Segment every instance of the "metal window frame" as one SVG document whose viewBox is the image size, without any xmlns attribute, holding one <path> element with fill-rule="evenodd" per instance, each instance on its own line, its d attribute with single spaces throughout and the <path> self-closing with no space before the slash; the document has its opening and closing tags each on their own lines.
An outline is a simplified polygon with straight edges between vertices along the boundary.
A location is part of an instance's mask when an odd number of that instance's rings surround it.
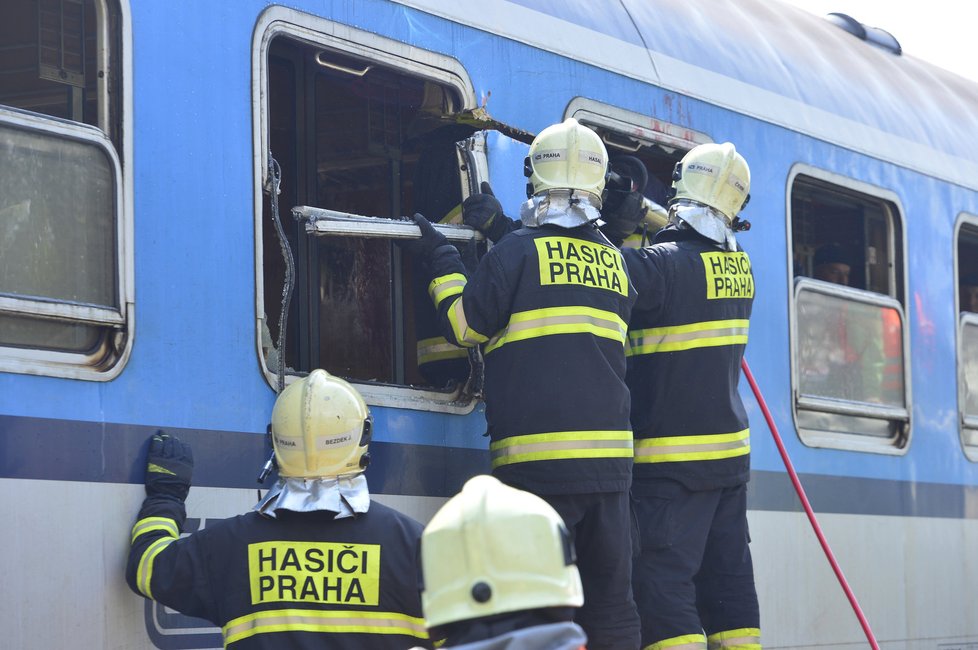
<svg viewBox="0 0 978 650">
<path fill-rule="evenodd" d="M 268 368 L 262 353 L 261 335 L 264 318 L 264 278 L 262 238 L 262 192 L 267 179 L 269 102 L 268 97 L 268 50 L 273 40 L 280 37 L 362 59 L 453 89 L 462 103 L 460 110 L 476 109 L 478 104 L 474 88 L 465 69 L 457 59 L 304 12 L 276 5 L 265 9 L 257 20 L 252 43 L 252 94 L 254 163 L 253 170 L 255 242 L 256 294 L 255 348 L 261 372 L 272 388 L 278 384 L 275 369 Z M 353 383 L 369 405 L 461 414 L 472 412 L 478 402 L 474 399 L 460 401 L 461 389 L 447 392 L 394 384 L 366 382 L 353 379 Z M 477 173 L 484 173 L 488 166 L 478 165 Z M 288 384 L 298 377 L 286 377 Z"/>
<path fill-rule="evenodd" d="M 700 144 L 715 142 L 709 135 L 656 118 L 593 99 L 577 96 L 570 101 L 564 111 L 564 119 L 572 117 L 584 124 L 589 124 L 616 132 L 636 142 L 636 148 L 653 144 L 680 149 L 687 151 Z"/>
<path fill-rule="evenodd" d="M 116 245 L 117 310 L 95 305 L 6 295 L 0 296 L 0 313 L 76 323 L 105 326 L 105 333 L 100 348 L 89 354 L 4 346 L 0 348 L 0 371 L 92 381 L 111 381 L 123 371 L 130 357 L 135 336 L 132 143 L 132 26 L 129 0 L 94 0 L 97 38 L 96 58 L 99 69 L 106 72 L 98 80 L 98 128 L 85 124 L 7 107 L 0 107 L 0 122 L 15 128 L 44 133 L 100 148 L 110 162 L 114 176 Z M 113 58 L 118 68 L 121 99 L 118 105 L 122 115 L 115 116 L 108 88 Z M 118 9 L 120 34 L 117 41 L 109 23 L 109 2 Z M 114 119 L 121 120 L 121 139 L 118 150 L 108 135 Z M 120 43 L 120 51 L 111 56 L 115 42 Z"/>
<path fill-rule="evenodd" d="M 836 173 L 797 162 L 790 170 L 786 180 L 785 206 L 786 240 L 789 244 L 785 248 L 788 297 L 789 347 L 792 405 L 792 416 L 799 439 L 805 446 L 904 456 L 909 450 L 913 437 L 911 362 L 909 343 L 909 325 L 903 305 L 895 296 L 909 294 L 907 281 L 906 228 L 901 201 L 895 192 Z M 904 373 L 904 402 L 906 407 L 902 410 L 842 400 L 826 399 L 801 395 L 799 391 L 797 295 L 806 289 L 861 303 L 897 309 L 902 323 L 902 346 Z M 840 193 L 856 193 L 868 200 L 879 200 L 886 215 L 890 249 L 894 255 L 890 270 L 890 296 L 806 278 L 794 279 L 792 249 L 792 205 L 793 189 L 798 176 L 808 177 L 839 189 Z M 820 431 L 803 428 L 799 422 L 799 410 L 904 422 L 905 435 L 885 439 L 850 433 Z M 901 273 L 897 274 L 896 255 L 902 260 Z M 897 224 L 902 237 L 896 242 Z"/>
<path fill-rule="evenodd" d="M 954 285 L 954 313 L 957 317 L 957 325 L 955 333 L 955 357 L 957 369 L 956 376 L 957 387 L 959 436 L 962 452 L 969 461 L 978 462 L 978 445 L 965 444 L 965 434 L 967 430 L 978 431 L 978 415 L 968 415 L 963 408 L 966 403 L 965 384 L 963 375 L 964 369 L 962 362 L 962 347 L 963 331 L 965 327 L 978 326 L 978 314 L 962 314 L 961 310 L 959 289 L 961 280 L 959 275 L 960 261 L 958 253 L 961 233 L 962 229 L 971 229 L 978 236 L 978 215 L 965 212 L 960 212 L 957 217 L 954 228 L 952 243 L 953 277 Z"/>
</svg>

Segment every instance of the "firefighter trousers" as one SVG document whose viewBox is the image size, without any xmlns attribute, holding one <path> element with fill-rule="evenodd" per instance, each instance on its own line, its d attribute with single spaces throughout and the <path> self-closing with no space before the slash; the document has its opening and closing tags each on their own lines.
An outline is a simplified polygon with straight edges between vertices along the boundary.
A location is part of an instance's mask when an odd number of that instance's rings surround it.
<svg viewBox="0 0 978 650">
<path fill-rule="evenodd" d="M 633 481 L 632 503 L 637 523 L 636 555 L 633 570 L 633 588 L 641 619 L 642 647 L 706 647 L 706 638 L 710 639 L 710 647 L 728 647 L 759 649 L 759 611 L 754 581 L 746 513 L 746 485 L 693 492 L 678 482 L 668 479 L 642 479 Z M 733 645 L 714 641 L 737 638 Z"/>
<path fill-rule="evenodd" d="M 619 492 L 555 495 L 541 495 L 562 517 L 573 538 L 585 599 L 584 606 L 575 614 L 575 621 L 587 632 L 587 650 L 636 650 L 640 645 L 640 624 L 631 586 L 632 555 L 630 534 L 631 520 L 628 492 Z"/>
</svg>

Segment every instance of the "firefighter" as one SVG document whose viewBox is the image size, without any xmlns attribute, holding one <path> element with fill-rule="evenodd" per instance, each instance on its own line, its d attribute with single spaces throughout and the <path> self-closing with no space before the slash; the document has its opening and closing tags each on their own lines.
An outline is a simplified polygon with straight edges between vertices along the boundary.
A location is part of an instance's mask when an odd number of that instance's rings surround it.
<svg viewBox="0 0 978 650">
<path fill-rule="evenodd" d="M 654 177 L 650 177 L 644 164 L 637 156 L 617 155 L 610 158 L 601 210 L 601 221 L 597 222 L 603 234 L 620 247 L 636 248 L 642 246 L 648 238 L 665 225 L 668 217 L 666 210 L 661 205 L 668 190 L 663 183 Z M 462 218 L 464 223 L 480 231 L 492 242 L 497 242 L 508 233 L 520 228 L 522 224 L 506 216 L 487 182 L 482 182 L 481 193 L 473 194 L 462 203 Z"/>
<path fill-rule="evenodd" d="M 748 255 L 738 245 L 734 233 L 749 226 L 737 216 L 749 198 L 750 174 L 747 163 L 731 143 L 700 145 L 689 151 L 675 167 L 668 225 L 656 235 L 650 247 L 622 251 L 639 296 L 629 325 L 628 382 L 632 395 L 631 421 L 635 438 L 633 504 L 640 529 L 632 582 L 642 622 L 642 648 L 759 650 L 759 615 L 749 545 L 746 505 L 750 445 L 748 419 L 737 388 L 754 294 L 754 280 Z"/>
<path fill-rule="evenodd" d="M 442 224 L 460 224 L 462 220 L 462 195 L 456 142 L 472 136 L 472 127 L 450 124 L 439 126 L 419 137 L 419 154 L 414 176 L 414 211 L 431 216 Z M 469 357 L 466 349 L 448 342 L 438 329 L 437 318 L 427 293 L 427 282 L 422 272 L 412 275 L 412 289 L 418 370 L 424 381 L 438 389 L 450 388 L 465 383 L 470 371 Z M 462 248 L 463 262 L 468 270 L 474 269 L 477 261 L 476 242 L 470 242 Z M 428 94 L 429 84 L 426 84 L 426 98 Z"/>
<path fill-rule="evenodd" d="M 575 610 L 583 604 L 583 593 L 568 530 L 555 510 L 539 497 L 508 486 L 487 474 L 471 478 L 459 493 L 448 501 L 433 517 L 422 535 L 421 554 L 423 579 L 422 604 L 431 637 L 445 642 L 438 647 L 460 650 L 540 650 L 583 650 L 587 636 L 572 620 Z"/>
<path fill-rule="evenodd" d="M 506 235 L 486 254 L 469 280 L 456 250 L 420 215 L 414 215 L 423 236 L 408 247 L 429 268 L 429 292 L 439 313 L 443 333 L 451 341 L 467 347 L 481 345 L 485 358 L 485 400 L 492 472 L 501 481 L 541 496 L 563 517 L 574 539 L 586 601 L 574 618 L 586 631 L 592 650 L 638 648 L 638 619 L 630 588 L 631 557 L 628 490 L 631 481 L 632 437 L 628 422 L 629 396 L 625 381 L 626 328 L 635 294 L 619 253 L 596 228 L 609 160 L 603 143 L 594 132 L 570 119 L 545 129 L 532 141 L 525 165 L 529 199 L 521 208 L 522 227 Z"/>
<path fill-rule="evenodd" d="M 275 402 L 270 430 L 280 478 L 252 512 L 213 523 L 195 533 L 180 538 L 193 468 L 191 448 L 176 437 L 158 431 L 150 440 L 145 482 L 147 495 L 134 525 L 126 576 L 132 590 L 188 615 L 203 618 L 222 628 L 224 645 L 234 649 L 273 648 L 405 649 L 420 645 L 430 648 L 420 606 L 418 556 L 421 524 L 370 499 L 364 474 L 371 434 L 371 416 L 362 398 L 347 382 L 315 369 L 310 375 L 286 388 Z"/>
</svg>

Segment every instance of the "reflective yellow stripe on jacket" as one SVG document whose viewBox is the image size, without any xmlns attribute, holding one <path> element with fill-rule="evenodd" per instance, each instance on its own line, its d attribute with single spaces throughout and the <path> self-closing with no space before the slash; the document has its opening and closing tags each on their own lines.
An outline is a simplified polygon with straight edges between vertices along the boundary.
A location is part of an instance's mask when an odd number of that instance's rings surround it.
<svg viewBox="0 0 978 650">
<path fill-rule="evenodd" d="M 581 306 L 569 306 L 538 309 L 515 313 L 511 316 L 507 327 L 494 337 L 485 348 L 486 354 L 508 343 L 539 337 L 561 334 L 576 334 L 585 333 L 625 343 L 627 326 L 623 319 L 614 312 Z"/>
<path fill-rule="evenodd" d="M 418 363 L 422 364 L 451 359 L 467 359 L 468 355 L 467 350 L 453 344 L 443 337 L 433 337 L 417 341 L 417 355 Z"/>
<path fill-rule="evenodd" d="M 628 431 L 571 431 L 522 435 L 503 439 L 490 443 L 490 451 L 492 468 L 523 462 L 547 460 L 601 458 L 628 458 L 633 456 L 633 446 L 632 433 Z"/>
<path fill-rule="evenodd" d="M 429 285 L 428 292 L 437 310 L 442 301 L 449 297 L 461 294 L 467 282 L 466 278 L 463 274 L 455 273 L 435 278 Z"/>
<path fill-rule="evenodd" d="M 653 463 L 724 459 L 750 454 L 749 428 L 733 433 L 664 437 L 656 438 L 643 438 L 635 440 L 635 463 Z"/>
<path fill-rule="evenodd" d="M 685 350 L 697 348 L 742 344 L 747 344 L 749 320 L 745 319 L 732 319 L 729 320 L 708 321 L 683 325 L 651 328 L 632 331 L 628 333 L 629 343 L 626 355 L 631 356 Z"/>
<path fill-rule="evenodd" d="M 149 532 L 163 530 L 167 535 L 151 543 L 142 554 L 137 568 L 136 583 L 138 590 L 147 597 L 152 599 L 151 584 L 153 562 L 158 554 L 167 546 L 179 538 L 179 530 L 176 522 L 172 519 L 161 517 L 147 517 L 136 522 L 133 527 L 131 539 L 134 543 L 138 537 Z"/>
<path fill-rule="evenodd" d="M 689 634 L 662 640 L 646 646 L 641 650 L 707 650 L 707 641 L 705 635 L 701 634 Z"/>
<path fill-rule="evenodd" d="M 722 649 L 731 650 L 761 650 L 760 631 L 758 628 L 743 628 L 732 630 L 724 631 L 712 634 L 708 638 L 708 646 L 709 650 L 718 650 Z"/>
<path fill-rule="evenodd" d="M 257 634 L 296 631 L 331 633 L 393 634 L 410 636 L 420 639 L 427 639 L 428 635 L 422 618 L 391 612 L 363 611 L 350 610 L 342 611 L 331 611 L 296 609 L 281 609 L 255 612 L 229 621 L 223 628 L 225 646 Z"/>
</svg>

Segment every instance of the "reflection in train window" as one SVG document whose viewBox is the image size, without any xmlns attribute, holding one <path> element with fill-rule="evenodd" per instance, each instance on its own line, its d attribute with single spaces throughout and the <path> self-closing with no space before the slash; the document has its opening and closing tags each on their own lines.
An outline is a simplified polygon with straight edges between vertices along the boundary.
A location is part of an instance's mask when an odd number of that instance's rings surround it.
<svg viewBox="0 0 978 650">
<path fill-rule="evenodd" d="M 286 330 L 285 363 L 288 372 L 307 372 L 318 367 L 362 384 L 369 398 L 391 393 L 385 386 L 413 386 L 441 392 L 447 400 L 470 376 L 468 351 L 447 345 L 437 332 L 433 309 L 421 276 L 393 240 L 403 223 L 389 220 L 421 212 L 433 222 L 461 223 L 460 204 L 477 180 L 466 147 L 476 147 L 475 128 L 453 118 L 463 107 L 463 82 L 431 78 L 432 71 L 420 63 L 393 64 L 288 37 L 276 36 L 267 50 L 270 148 L 282 171 L 280 210 L 296 263 L 295 291 Z M 266 367 L 275 374 L 280 311 L 285 268 L 266 194 L 263 222 L 263 279 Z M 305 217 L 325 211 L 361 218 L 343 231 L 319 228 Z M 459 244 L 463 257 L 474 263 L 476 243 Z M 302 206 L 300 222 L 288 216 L 295 206 Z"/>
<path fill-rule="evenodd" d="M 958 223 L 956 243 L 956 271 L 959 320 L 958 335 L 958 391 L 962 446 L 969 459 L 978 462 L 978 216 L 962 215 Z"/>
<path fill-rule="evenodd" d="M 4 0 L 4 18 L 0 26 L 0 144 L 0 223 L 4 224 L 0 252 L 0 369 L 104 380 L 112 377 L 128 344 L 127 328 L 131 318 L 125 241 L 129 227 L 122 197 L 121 158 L 122 91 L 118 49 L 120 22 L 118 6 L 107 0 L 66 0 L 59 2 L 32 0 Z"/>
<path fill-rule="evenodd" d="M 800 436 L 807 444 L 893 453 L 905 448 L 909 434 L 909 378 L 907 364 L 907 331 L 903 300 L 902 222 L 895 201 L 879 197 L 879 190 L 812 170 L 812 175 L 798 174 L 791 185 L 791 226 L 794 287 L 792 298 L 792 358 L 795 416 Z"/>
</svg>

